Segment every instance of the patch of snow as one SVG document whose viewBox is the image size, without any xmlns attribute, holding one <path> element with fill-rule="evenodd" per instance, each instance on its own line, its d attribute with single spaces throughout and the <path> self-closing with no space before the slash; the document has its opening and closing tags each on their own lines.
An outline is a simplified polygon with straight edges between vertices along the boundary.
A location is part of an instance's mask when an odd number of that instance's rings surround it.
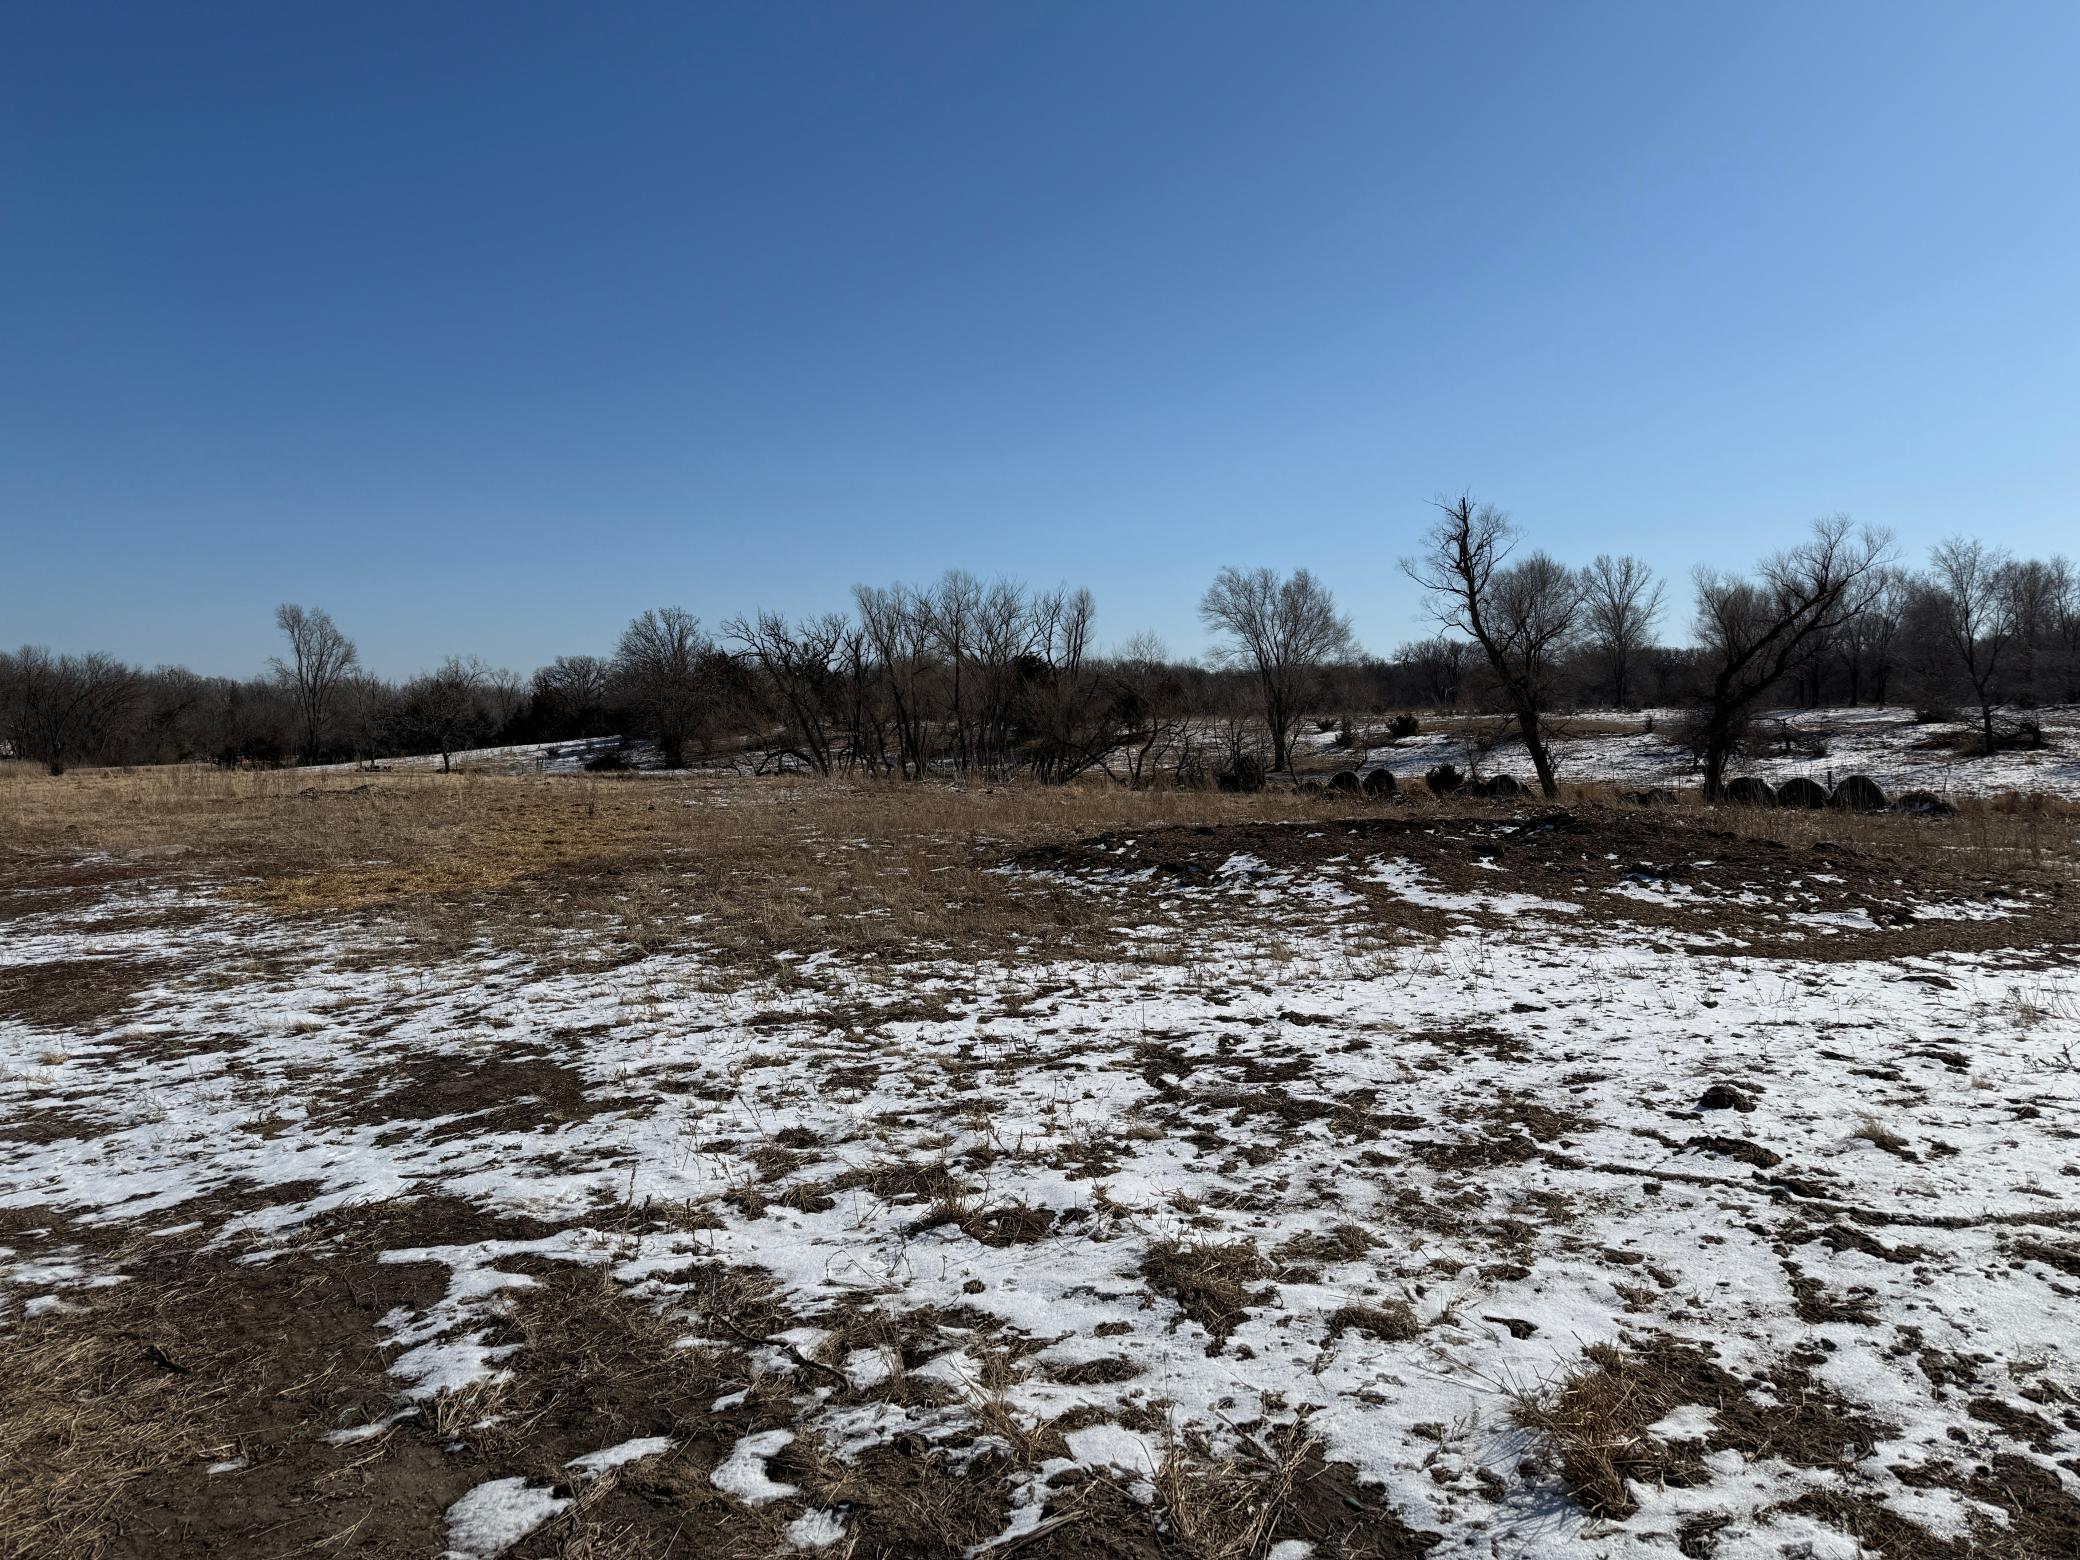
<svg viewBox="0 0 2080 1560">
<path fill-rule="evenodd" d="M 766 1469 L 767 1460 L 792 1442 L 795 1434 L 787 1430 L 771 1430 L 750 1435 L 738 1441 L 728 1457 L 711 1473 L 711 1482 L 719 1489 L 750 1505 L 760 1504 L 798 1494 L 798 1488 L 769 1478 Z"/>
<path fill-rule="evenodd" d="M 526 1537 L 572 1504 L 571 1500 L 555 1496 L 550 1488 L 516 1477 L 496 1479 L 476 1486 L 447 1509 L 448 1560 L 490 1560 Z"/>
</svg>

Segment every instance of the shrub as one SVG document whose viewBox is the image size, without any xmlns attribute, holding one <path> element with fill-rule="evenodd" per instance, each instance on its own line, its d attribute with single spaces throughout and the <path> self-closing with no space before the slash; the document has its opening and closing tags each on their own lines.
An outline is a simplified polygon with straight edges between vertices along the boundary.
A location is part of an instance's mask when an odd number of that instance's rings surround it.
<svg viewBox="0 0 2080 1560">
<path fill-rule="evenodd" d="M 1397 740 L 1413 737 L 1419 733 L 1420 723 L 1412 713 L 1403 713 L 1394 717 L 1387 727 L 1390 738 Z"/>
<path fill-rule="evenodd" d="M 1425 783 L 1435 795 L 1442 796 L 1454 793 L 1464 782 L 1464 777 L 1454 764 L 1447 762 L 1434 767 L 1425 774 Z"/>
<path fill-rule="evenodd" d="M 1250 793 L 1261 791 L 1266 783 L 1263 763 L 1252 754 L 1238 753 L 1231 756 L 1215 777 L 1217 788 L 1223 792 Z"/>
</svg>

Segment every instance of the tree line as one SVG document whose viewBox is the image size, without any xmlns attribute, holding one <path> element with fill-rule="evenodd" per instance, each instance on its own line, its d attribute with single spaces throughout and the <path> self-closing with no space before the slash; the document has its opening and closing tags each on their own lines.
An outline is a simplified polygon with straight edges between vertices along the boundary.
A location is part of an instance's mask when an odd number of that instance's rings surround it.
<svg viewBox="0 0 2080 1560">
<path fill-rule="evenodd" d="M 1200 660 L 1178 660 L 1146 633 L 1100 654 L 1089 590 L 1039 590 L 954 570 L 931 585 L 856 586 L 848 610 L 794 619 L 770 611 L 731 618 L 712 631 L 676 606 L 642 611 L 607 655 L 562 655 L 527 677 L 460 655 L 403 682 L 370 675 L 353 640 L 323 610 L 284 604 L 275 615 L 282 651 L 254 678 L 203 677 L 178 667 L 134 668 L 102 653 L 0 652 L 0 739 L 16 757 L 44 764 L 368 762 L 496 745 L 617 737 L 652 742 L 669 768 L 726 748 L 803 771 L 1064 781 L 1097 771 L 1122 782 L 1249 785 L 1290 766 L 1307 719 L 1360 728 L 1367 718 L 1420 709 L 1496 715 L 1498 731 L 1521 740 L 1543 792 L 1556 794 L 1555 722 L 1586 708 L 1678 707 L 1707 793 L 1716 797 L 1764 706 L 1913 702 L 1930 719 L 1969 710 L 1984 753 L 2018 739 L 2000 710 L 2080 700 L 2080 573 L 2066 559 L 2028 560 L 1965 537 L 1940 543 L 1919 570 L 1902 566 L 1890 537 L 1836 516 L 1743 571 L 1699 570 L 1690 582 L 1687 644 L 1663 640 L 1669 588 L 1637 557 L 1600 555 L 1577 567 L 1532 546 L 1503 512 L 1463 495 L 1443 502 L 1401 568 L 1421 589 L 1434 631 L 1379 657 L 1362 653 L 1328 586 L 1307 571 L 1221 569 L 1199 603 L 1214 648 Z M 595 762 L 626 762 L 610 747 Z"/>
</svg>

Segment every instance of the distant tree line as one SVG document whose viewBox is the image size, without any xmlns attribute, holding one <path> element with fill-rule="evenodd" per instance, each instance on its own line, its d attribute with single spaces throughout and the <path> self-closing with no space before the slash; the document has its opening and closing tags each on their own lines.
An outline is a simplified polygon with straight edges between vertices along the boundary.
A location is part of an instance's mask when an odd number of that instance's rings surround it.
<svg viewBox="0 0 2080 1560">
<path fill-rule="evenodd" d="M 364 762 L 493 746 L 615 737 L 652 742 L 670 768 L 726 751 L 809 772 L 1066 781 L 1095 771 L 1125 783 L 1252 784 L 1290 765 L 1307 719 L 1359 741 L 1367 721 L 1419 710 L 1494 715 L 1497 732 L 1521 739 L 1548 796 L 1559 780 L 1553 742 L 1570 714 L 1597 709 L 1676 708 L 1708 793 L 1716 795 L 1765 706 L 1912 702 L 1929 719 L 1970 715 L 1980 752 L 2022 740 L 2026 726 L 1998 712 L 2080 700 L 2080 573 L 2066 559 L 2023 560 L 1969 538 L 1942 542 L 1919 571 L 1901 567 L 1889 537 L 1835 517 L 1743 572 L 1701 570 L 1690 583 L 1687 643 L 1661 638 L 1669 590 L 1639 558 L 1602 555 L 1576 567 L 1531 546 L 1502 512 L 1463 496 L 1444 501 L 1402 568 L 1421 588 L 1436 630 L 1378 658 L 1361 652 L 1327 585 L 1306 571 L 1222 569 L 1199 604 L 1215 648 L 1200 662 L 1176 659 L 1148 634 L 1099 653 L 1092 594 L 1066 586 L 1042 591 L 953 570 L 931 585 L 857 586 L 849 609 L 794 620 L 770 611 L 732 618 L 712 632 L 676 606 L 643 611 L 607 655 L 564 655 L 526 677 L 461 655 L 400 683 L 369 674 L 354 643 L 323 610 L 284 604 L 275 615 L 283 646 L 261 677 L 238 679 L 128 666 L 102 653 L 0 652 L 0 741 L 13 756 L 59 770 L 75 764 Z M 596 763 L 627 762 L 609 747 Z"/>
</svg>

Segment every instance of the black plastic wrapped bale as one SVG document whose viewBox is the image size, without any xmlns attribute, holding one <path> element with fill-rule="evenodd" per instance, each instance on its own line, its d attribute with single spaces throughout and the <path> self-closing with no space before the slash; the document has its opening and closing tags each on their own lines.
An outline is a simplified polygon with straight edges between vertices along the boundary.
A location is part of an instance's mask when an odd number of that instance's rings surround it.
<svg viewBox="0 0 2080 1560">
<path fill-rule="evenodd" d="M 1837 784 L 1830 798 L 1830 804 L 1837 809 L 1864 812 L 1882 811 L 1888 802 L 1881 788 L 1867 776 L 1851 775 Z"/>
<path fill-rule="evenodd" d="M 1725 801 L 1738 805 L 1770 807 L 1777 805 L 1777 793 L 1767 782 L 1757 777 L 1739 777 L 1727 783 L 1722 794 Z"/>
<path fill-rule="evenodd" d="M 1829 793 L 1816 782 L 1804 777 L 1793 777 L 1777 788 L 1776 798 L 1779 808 L 1814 810 L 1825 808 L 1829 802 Z"/>
</svg>

